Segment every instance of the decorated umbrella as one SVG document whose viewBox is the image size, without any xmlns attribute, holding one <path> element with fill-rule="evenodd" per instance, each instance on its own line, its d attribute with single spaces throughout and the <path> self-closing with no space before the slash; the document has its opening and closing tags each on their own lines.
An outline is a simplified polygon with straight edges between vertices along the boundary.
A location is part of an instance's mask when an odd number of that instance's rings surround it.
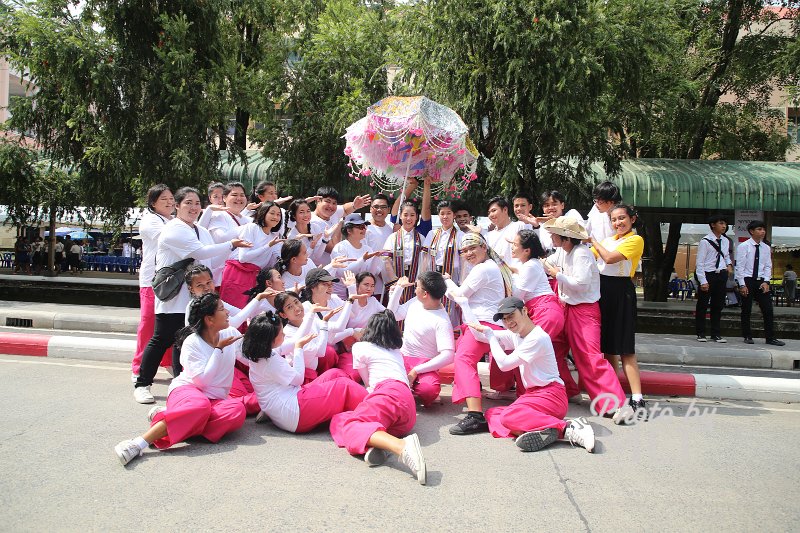
<svg viewBox="0 0 800 533">
<path fill-rule="evenodd" d="M 369 179 L 383 190 L 394 191 L 403 187 L 409 177 L 420 178 L 426 176 L 430 178 L 434 195 L 446 192 L 458 197 L 477 177 L 475 170 L 479 153 L 469 138 L 467 127 L 456 112 L 425 97 L 405 97 L 389 96 L 369 107 L 367 115 L 347 128 L 345 153 L 350 159 L 351 175 L 355 180 Z"/>
</svg>

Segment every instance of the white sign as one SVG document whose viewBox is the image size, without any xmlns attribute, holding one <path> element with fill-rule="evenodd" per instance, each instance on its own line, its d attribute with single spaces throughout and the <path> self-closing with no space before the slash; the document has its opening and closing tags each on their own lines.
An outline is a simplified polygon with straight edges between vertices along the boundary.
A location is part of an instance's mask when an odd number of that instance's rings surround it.
<svg viewBox="0 0 800 533">
<path fill-rule="evenodd" d="M 747 229 L 749 223 L 755 220 L 763 221 L 763 211 L 755 210 L 735 210 L 735 235 L 737 238 L 738 242 L 743 242 L 750 238 L 750 235 Z"/>
</svg>

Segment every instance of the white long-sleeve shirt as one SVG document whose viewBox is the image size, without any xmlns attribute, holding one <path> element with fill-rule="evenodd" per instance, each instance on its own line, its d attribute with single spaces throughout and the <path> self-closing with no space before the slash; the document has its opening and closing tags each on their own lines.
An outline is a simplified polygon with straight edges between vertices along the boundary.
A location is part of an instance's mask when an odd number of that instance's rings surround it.
<svg viewBox="0 0 800 533">
<path fill-rule="evenodd" d="M 539 259 L 530 259 L 516 268 L 518 272 L 512 275 L 513 296 L 520 298 L 523 302 L 527 302 L 532 299 L 543 295 L 554 294 L 550 285 L 543 267 Z"/>
<path fill-rule="evenodd" d="M 751 277 L 769 282 L 772 276 L 771 248 L 763 241 L 758 244 L 751 238 L 746 241 L 739 244 L 736 250 L 736 258 L 735 277 L 740 286 L 745 286 L 745 277 Z M 759 263 L 758 273 L 754 276 L 753 271 L 756 247 L 759 247 Z"/>
<path fill-rule="evenodd" d="M 607 212 L 603 213 L 598 210 L 596 205 L 594 205 L 589 212 L 587 216 L 586 229 L 589 235 L 599 242 L 601 242 L 608 237 L 612 237 L 615 233 L 611 225 L 609 213 Z"/>
<path fill-rule="evenodd" d="M 696 260 L 696 275 L 701 285 L 707 283 L 706 272 L 719 272 L 726 271 L 728 265 L 731 265 L 729 240 L 726 236 L 722 235 L 718 238 L 713 232 L 705 236 L 698 244 L 698 248 Z M 715 243 L 720 249 L 721 253 L 709 242 L 709 240 Z"/>
<path fill-rule="evenodd" d="M 483 262 L 473 266 L 460 286 L 456 285 L 451 278 L 445 281 L 448 287 L 448 294 L 467 297 L 470 305 L 480 321 L 495 323 L 493 319 L 498 302 L 506 296 L 504 283 L 500 269 L 494 261 L 488 259 Z"/>
<path fill-rule="evenodd" d="M 577 245 L 568 253 L 562 248 L 557 248 L 554 254 L 545 259 L 547 263 L 562 270 L 555 276 L 558 283 L 559 298 L 564 304 L 573 305 L 598 302 L 600 298 L 600 272 L 594 257 L 587 245 Z"/>
<path fill-rule="evenodd" d="M 328 343 L 335 344 L 353 335 L 354 329 L 346 327 L 351 314 L 352 304 L 349 300 L 344 301 L 334 294 L 330 298 L 326 305 L 329 309 L 334 309 L 344 304 L 344 308 L 331 319 L 328 324 L 329 334 L 329 338 Z M 304 302 L 303 305 L 305 314 L 312 314 L 314 318 L 314 331 L 318 331 L 323 326 L 324 322 L 320 317 L 311 312 L 312 302 Z"/>
<path fill-rule="evenodd" d="M 261 303 L 265 301 L 270 308 L 272 306 L 265 300 L 259 301 L 252 299 L 242 310 L 223 301 L 223 305 L 229 314 L 229 327 L 237 328 L 251 318 L 261 313 Z M 185 325 L 189 326 L 189 312 L 191 308 L 191 299 L 185 310 Z"/>
<path fill-rule="evenodd" d="M 159 237 L 165 225 L 170 219 L 155 213 L 148 210 L 144 213 L 139 226 L 139 231 L 142 242 L 142 260 L 139 273 L 139 287 L 152 287 L 152 280 L 156 270 L 156 256 Z"/>
<path fill-rule="evenodd" d="M 350 318 L 347 324 L 347 328 L 359 329 L 364 328 L 367 322 L 372 315 L 384 310 L 386 308 L 374 297 L 367 298 L 364 306 L 361 305 L 359 301 L 353 302 Z M 352 286 L 347 288 L 351 295 L 356 294 L 357 286 Z"/>
<path fill-rule="evenodd" d="M 552 241 L 552 235 L 549 230 L 540 225 L 537 231 L 540 242 L 544 250 L 547 251 L 554 249 Z M 587 223 L 576 209 L 569 209 L 563 216 L 576 220 L 582 226 L 586 227 Z"/>
<path fill-rule="evenodd" d="M 218 243 L 230 241 L 238 237 L 240 228 L 250 222 L 250 218 L 240 215 L 234 215 L 227 211 L 217 211 L 212 213 L 211 217 L 207 227 L 214 241 Z M 214 282 L 217 286 L 221 285 L 224 266 L 224 261 L 220 265 L 212 270 Z M 231 251 L 227 259 L 238 259 L 239 253 L 239 249 Z"/>
<path fill-rule="evenodd" d="M 256 265 L 260 268 L 264 268 L 275 264 L 280 256 L 282 246 L 280 242 L 270 247 L 269 243 L 276 239 L 281 238 L 278 232 L 272 232 L 265 234 L 262 228 L 255 223 L 249 223 L 238 229 L 238 238 L 251 242 L 253 246 L 250 248 L 240 248 L 236 259 L 242 263 L 250 263 Z"/>
<path fill-rule="evenodd" d="M 342 279 L 346 270 L 358 274 L 362 272 L 369 272 L 377 275 L 383 268 L 383 264 L 379 256 L 375 256 L 365 261 L 363 257 L 365 253 L 372 253 L 373 249 L 366 244 L 366 238 L 361 244 L 361 248 L 357 248 L 347 240 L 343 240 L 336 244 L 331 252 L 331 256 L 332 260 L 342 256 L 357 260 L 348 264 L 343 268 L 328 268 L 329 272 L 335 277 Z M 334 283 L 334 293 L 338 296 L 343 299 L 347 298 L 347 290 L 343 282 Z"/>
<path fill-rule="evenodd" d="M 156 255 L 157 269 L 190 257 L 212 270 L 224 264 L 231 250 L 231 242 L 215 243 L 208 230 L 199 226 L 192 226 L 177 218 L 168 222 L 164 227 L 160 236 Z M 188 289 L 183 287 L 174 298 L 166 302 L 155 298 L 155 314 L 184 313 L 191 297 Z"/>
<path fill-rule="evenodd" d="M 241 354 L 242 338 L 221 350 L 210 345 L 199 335 L 195 333 L 186 338 L 181 348 L 180 359 L 183 371 L 170 382 L 169 393 L 180 386 L 191 385 L 196 387 L 210 399 L 224 399 L 228 396 L 233 380 L 235 360 L 239 359 L 248 364 Z M 232 326 L 219 333 L 219 340 L 240 335 L 239 331 Z"/>
<path fill-rule="evenodd" d="M 296 431 L 300 415 L 300 409 L 297 395 L 303 386 L 305 367 L 302 349 L 296 348 L 290 362 L 274 350 L 270 357 L 249 363 L 250 367 L 249 377 L 258 398 L 259 405 L 262 411 L 266 413 L 276 426 L 290 432 Z"/>
<path fill-rule="evenodd" d="M 329 338 L 328 325 L 321 321 L 317 323 L 317 317 L 311 313 L 306 313 L 299 327 L 288 323 L 284 328 L 285 340 L 278 350 L 282 355 L 291 354 L 294 349 L 294 344 L 301 338 L 313 332 L 318 335 L 303 347 L 303 353 L 305 361 L 305 367 L 316 371 L 318 364 L 318 359 L 324 356 L 327 348 Z"/>
<path fill-rule="evenodd" d="M 530 225 L 520 221 L 513 221 L 501 229 L 497 229 L 490 231 L 486 234 L 486 243 L 508 264 L 514 266 L 519 266 L 519 261 L 512 257 L 511 244 L 509 240 L 513 241 L 520 230 L 525 229 L 531 229 Z"/>
</svg>

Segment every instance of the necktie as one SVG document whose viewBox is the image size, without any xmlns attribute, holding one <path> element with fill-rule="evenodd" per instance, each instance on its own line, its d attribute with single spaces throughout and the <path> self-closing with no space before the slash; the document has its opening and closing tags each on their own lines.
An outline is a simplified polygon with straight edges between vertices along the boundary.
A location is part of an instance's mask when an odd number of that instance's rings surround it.
<svg viewBox="0 0 800 533">
<path fill-rule="evenodd" d="M 758 279 L 759 260 L 760 254 L 760 243 L 756 243 L 755 256 L 753 266 L 753 271 L 752 276 L 754 280 Z"/>
<path fill-rule="evenodd" d="M 717 246 L 718 250 L 717 259 L 716 261 L 715 270 L 719 270 L 721 257 L 722 255 L 721 242 L 721 238 L 717 238 Z"/>
</svg>

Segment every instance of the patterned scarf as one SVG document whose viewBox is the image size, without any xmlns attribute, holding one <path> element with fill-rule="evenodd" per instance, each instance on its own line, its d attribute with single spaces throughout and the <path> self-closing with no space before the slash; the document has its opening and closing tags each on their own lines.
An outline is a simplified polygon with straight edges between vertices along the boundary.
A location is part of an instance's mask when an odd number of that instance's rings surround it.
<svg viewBox="0 0 800 533">
<path fill-rule="evenodd" d="M 453 274 L 456 251 L 456 238 L 457 230 L 454 225 L 450 230 L 450 234 L 445 245 L 445 251 L 442 268 L 442 273 L 446 273 L 452 276 Z M 438 251 L 441 237 L 445 230 L 442 228 L 438 228 L 435 233 L 430 246 L 430 250 L 432 265 L 435 271 L 436 266 L 436 258 Z M 455 304 L 449 299 L 443 296 L 442 301 L 448 315 L 452 313 Z"/>
<path fill-rule="evenodd" d="M 404 259 L 404 241 L 402 231 L 402 227 L 395 232 L 395 242 L 393 251 L 395 271 L 399 277 L 405 276 Z M 409 281 L 414 282 L 417 276 L 422 246 L 420 234 L 414 228 L 413 232 L 414 240 L 414 245 L 412 255 L 412 260 L 408 276 Z M 404 303 L 414 296 L 414 286 L 405 287 L 400 304 Z"/>
<path fill-rule="evenodd" d="M 461 250 L 473 246 L 482 246 L 486 251 L 489 258 L 496 263 L 500 270 L 503 280 L 505 295 L 507 297 L 512 295 L 512 275 L 511 271 L 505 262 L 487 243 L 481 234 L 470 232 L 462 239 Z"/>
</svg>

